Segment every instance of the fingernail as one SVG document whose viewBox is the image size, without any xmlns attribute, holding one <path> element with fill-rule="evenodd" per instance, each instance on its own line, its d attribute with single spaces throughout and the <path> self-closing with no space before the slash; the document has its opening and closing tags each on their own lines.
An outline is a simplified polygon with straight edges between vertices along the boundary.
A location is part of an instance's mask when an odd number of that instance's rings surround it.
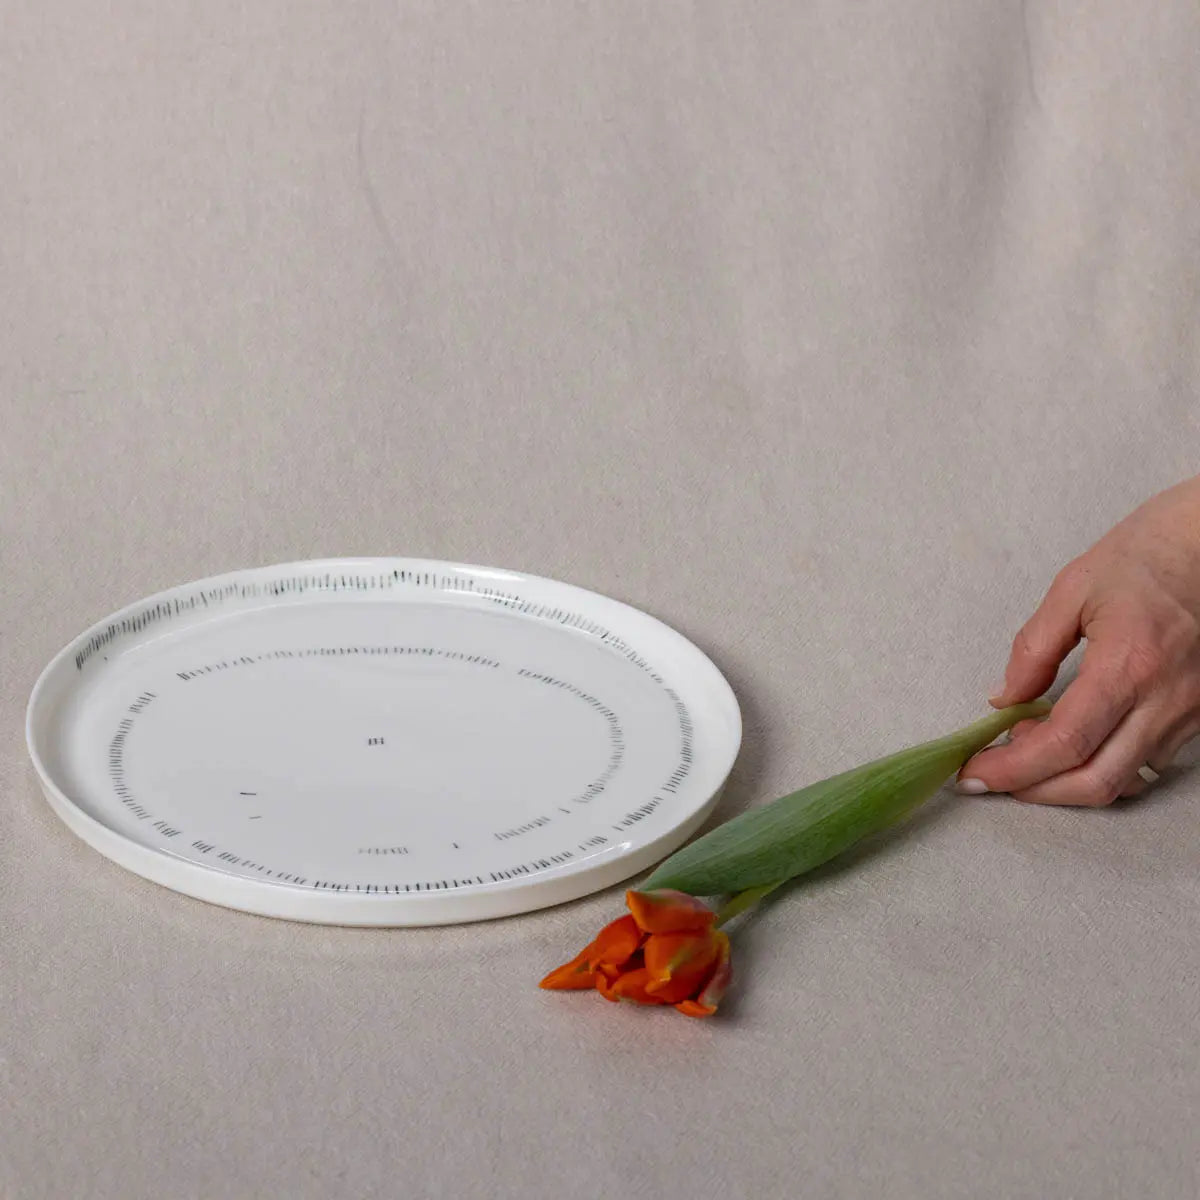
<svg viewBox="0 0 1200 1200">
<path fill-rule="evenodd" d="M 969 795 L 978 795 L 983 794 L 989 791 L 988 787 L 982 780 L 975 778 L 960 779 L 955 786 L 955 791 L 960 794 Z"/>
<path fill-rule="evenodd" d="M 1006 691 L 1006 683 L 1003 681 L 989 690 L 988 697 L 990 702 L 997 701 L 1003 697 Z"/>
</svg>

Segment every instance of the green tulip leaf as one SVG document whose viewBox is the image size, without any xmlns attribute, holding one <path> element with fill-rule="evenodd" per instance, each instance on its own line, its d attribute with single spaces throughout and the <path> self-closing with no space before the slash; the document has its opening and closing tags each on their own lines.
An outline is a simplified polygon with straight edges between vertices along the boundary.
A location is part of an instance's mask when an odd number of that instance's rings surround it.
<svg viewBox="0 0 1200 1200">
<path fill-rule="evenodd" d="M 1051 708 L 1047 701 L 1037 701 L 1002 709 L 950 735 L 909 748 L 816 783 L 731 819 L 664 860 L 642 887 L 646 889 L 669 888 L 700 896 L 730 894 L 780 883 L 803 874 L 841 854 L 856 843 L 901 821 L 934 794 L 945 780 L 975 754 L 1020 720 L 1044 716 Z"/>
</svg>

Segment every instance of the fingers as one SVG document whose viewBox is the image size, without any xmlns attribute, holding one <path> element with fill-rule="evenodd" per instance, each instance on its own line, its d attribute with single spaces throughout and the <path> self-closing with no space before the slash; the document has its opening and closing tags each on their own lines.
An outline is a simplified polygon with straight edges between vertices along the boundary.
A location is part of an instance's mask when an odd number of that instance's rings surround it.
<svg viewBox="0 0 1200 1200">
<path fill-rule="evenodd" d="M 1119 797 L 1134 797 L 1151 785 L 1139 775 L 1139 768 L 1149 765 L 1157 774 L 1164 771 L 1184 746 L 1200 733 L 1200 724 L 1193 714 L 1170 721 L 1160 699 L 1137 706 L 1124 716 L 1110 735 L 1085 763 L 1022 789 L 1006 789 L 1023 802 L 1054 805 L 1102 806 Z M 1014 742 L 1025 742 L 1034 731 L 1048 722 L 1034 720 L 1021 722 L 1009 732 Z M 995 751 L 985 751 L 964 768 L 964 778 L 977 762 L 993 755 Z"/>
<path fill-rule="evenodd" d="M 1086 585 L 1086 569 L 1072 564 L 1057 576 L 1038 609 L 1017 634 L 1014 640 L 1002 688 L 989 700 L 994 706 L 1001 707 L 1034 699 L 1044 693 L 1054 681 L 1060 664 L 1079 640 L 1082 604 Z"/>
<path fill-rule="evenodd" d="M 1025 802 L 1053 805 L 1101 806 L 1109 804 L 1128 788 L 1138 789 L 1146 783 L 1136 774 L 1161 739 L 1161 716 L 1152 709 L 1140 707 L 1129 714 L 1112 734 L 1086 763 L 1026 789 L 1014 792 L 1015 798 Z"/>
<path fill-rule="evenodd" d="M 1042 804 L 1101 806 L 1120 796 L 1137 796 L 1151 784 L 1138 773 L 1142 767 L 1148 766 L 1156 773 L 1163 771 L 1195 732 L 1194 718 L 1170 721 L 1161 706 L 1151 703 L 1140 706 L 1127 715 L 1106 742 L 1085 765 L 1015 795 L 1018 800 Z"/>
<path fill-rule="evenodd" d="M 988 749 L 971 759 L 960 773 L 959 790 L 969 793 L 992 791 L 1018 793 L 1088 762 L 1134 705 L 1137 695 L 1137 678 L 1131 674 L 1125 653 L 1096 644 L 1088 649 L 1078 675 L 1044 721 L 1038 722 L 1005 745 Z"/>
<path fill-rule="evenodd" d="M 1159 740 L 1158 744 L 1148 750 L 1132 776 L 1120 793 L 1122 797 L 1130 797 L 1138 795 L 1151 785 L 1137 771 L 1143 765 L 1149 766 L 1155 773 L 1160 774 L 1167 769 L 1184 746 L 1196 736 L 1196 723 L 1192 717 L 1176 723 L 1167 735 Z"/>
</svg>

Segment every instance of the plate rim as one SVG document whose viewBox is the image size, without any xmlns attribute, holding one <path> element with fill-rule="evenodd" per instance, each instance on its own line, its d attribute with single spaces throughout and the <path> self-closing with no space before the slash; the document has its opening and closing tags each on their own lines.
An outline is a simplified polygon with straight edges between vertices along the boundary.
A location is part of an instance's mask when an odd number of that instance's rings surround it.
<svg viewBox="0 0 1200 1200">
<path fill-rule="evenodd" d="M 234 569 L 169 586 L 135 600 L 93 622 L 59 649 L 40 671 L 27 702 L 25 718 L 26 747 L 47 802 L 62 822 L 88 846 L 132 873 L 168 889 L 240 913 L 318 924 L 397 928 L 466 923 L 520 915 L 592 895 L 639 874 L 688 840 L 715 809 L 741 752 L 745 721 L 734 689 L 712 658 L 694 641 L 658 617 L 627 602 L 583 586 L 539 574 L 502 567 L 431 558 L 381 555 L 288 560 Z M 528 880 L 509 880 L 473 886 L 453 896 L 437 892 L 391 895 L 319 892 L 283 882 L 256 880 L 172 854 L 169 849 L 146 846 L 88 813 L 60 787 L 39 749 L 37 722 L 53 681 L 63 666 L 106 627 L 176 593 L 202 587 L 214 587 L 249 576 L 297 570 L 384 568 L 459 573 L 521 585 L 545 586 L 580 596 L 675 643 L 710 677 L 701 686 L 712 691 L 731 726 L 728 749 L 718 757 L 715 790 L 684 819 L 642 847 L 604 862 L 555 868 L 537 877 L 533 888 Z"/>
</svg>

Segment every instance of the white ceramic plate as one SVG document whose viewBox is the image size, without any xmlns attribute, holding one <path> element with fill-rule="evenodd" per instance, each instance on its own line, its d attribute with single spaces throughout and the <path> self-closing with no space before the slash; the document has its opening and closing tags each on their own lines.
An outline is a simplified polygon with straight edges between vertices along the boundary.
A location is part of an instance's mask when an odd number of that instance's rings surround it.
<svg viewBox="0 0 1200 1200">
<path fill-rule="evenodd" d="M 682 843 L 711 811 L 740 747 L 741 721 L 734 693 L 709 659 L 678 633 L 626 605 L 561 583 L 504 571 L 430 561 L 369 559 L 311 562 L 244 571 L 177 587 L 124 609 L 83 634 L 51 661 L 33 691 L 26 720 L 30 752 L 52 807 L 74 832 L 108 857 L 148 879 L 203 900 L 262 915 L 346 925 L 422 925 L 489 919 L 571 900 L 639 874 Z"/>
</svg>

